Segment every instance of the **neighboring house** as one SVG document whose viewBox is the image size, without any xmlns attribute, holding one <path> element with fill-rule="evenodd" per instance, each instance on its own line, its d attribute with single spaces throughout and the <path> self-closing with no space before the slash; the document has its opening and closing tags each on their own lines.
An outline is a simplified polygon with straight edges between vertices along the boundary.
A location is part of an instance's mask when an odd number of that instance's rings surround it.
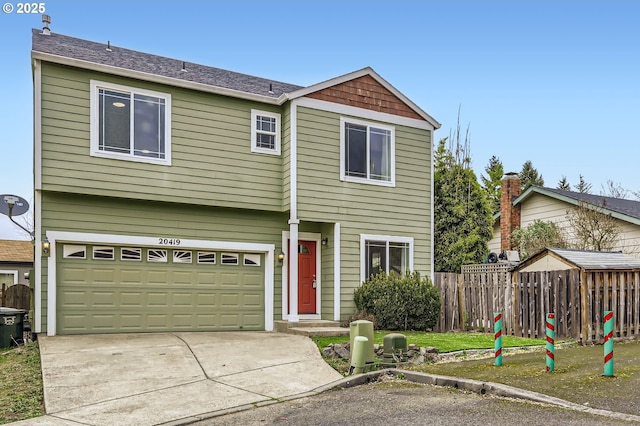
<svg viewBox="0 0 640 426">
<path fill-rule="evenodd" d="M 511 235 L 514 230 L 519 227 L 525 228 L 537 220 L 548 222 L 554 222 L 565 228 L 569 225 L 567 214 L 581 203 L 587 203 L 598 207 L 600 211 L 610 215 L 615 218 L 621 232 L 618 244 L 612 248 L 640 258 L 640 201 L 636 201 L 569 191 L 564 190 L 532 186 L 522 193 L 520 181 L 516 173 L 505 175 L 502 185 L 501 210 L 494 218 L 494 237 L 489 243 L 489 251 L 499 253 L 513 248 L 511 244 Z"/>
<path fill-rule="evenodd" d="M 307 87 L 302 87 L 56 34 L 47 29 L 33 31 L 33 60 L 35 140 L 36 274 L 34 331 L 51 334 L 175 331 L 273 330 L 275 320 L 343 319 L 354 313 L 353 292 L 370 273 L 412 269 L 426 275 L 432 275 L 432 135 L 440 124 L 369 67 Z M 50 254 L 40 250 L 44 242 L 50 243 Z"/>
<path fill-rule="evenodd" d="M 24 276 L 33 268 L 34 260 L 34 247 L 32 241 L 20 240 L 0 240 L 0 290 L 3 284 L 7 286 L 18 284 L 28 284 L 29 280 Z"/>
<path fill-rule="evenodd" d="M 575 269 L 594 271 L 612 271 L 631 270 L 636 271 L 640 270 L 640 258 L 623 253 L 616 252 L 591 251 L 554 248 L 545 248 L 519 264 L 514 270 L 518 272 L 556 271 L 560 270 Z"/>
</svg>

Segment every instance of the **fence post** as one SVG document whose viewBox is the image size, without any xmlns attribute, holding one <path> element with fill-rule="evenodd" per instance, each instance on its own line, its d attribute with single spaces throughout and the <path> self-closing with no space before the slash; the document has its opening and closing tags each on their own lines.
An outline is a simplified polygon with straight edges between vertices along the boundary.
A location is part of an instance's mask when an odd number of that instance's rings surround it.
<svg viewBox="0 0 640 426">
<path fill-rule="evenodd" d="M 614 329 L 613 312 L 611 311 L 605 311 L 604 314 L 604 377 L 614 377 L 614 369 L 613 348 L 614 344 L 613 337 L 613 327 Z"/>
<path fill-rule="evenodd" d="M 546 372 L 553 372 L 555 365 L 555 317 L 554 313 L 547 313 L 546 320 Z"/>
<path fill-rule="evenodd" d="M 502 316 L 500 312 L 496 312 L 494 315 L 494 337 L 495 359 L 495 366 L 502 366 Z"/>
</svg>

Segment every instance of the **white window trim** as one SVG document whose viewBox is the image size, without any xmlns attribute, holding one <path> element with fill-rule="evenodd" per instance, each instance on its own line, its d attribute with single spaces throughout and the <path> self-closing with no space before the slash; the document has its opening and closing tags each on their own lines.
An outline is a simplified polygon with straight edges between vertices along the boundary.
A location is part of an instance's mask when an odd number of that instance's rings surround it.
<svg viewBox="0 0 640 426">
<path fill-rule="evenodd" d="M 390 236 L 384 235 L 362 234 L 360 236 L 360 284 L 366 280 L 366 246 L 365 242 L 368 240 L 383 241 L 387 244 L 387 249 L 386 258 L 389 259 L 388 246 L 389 243 L 409 243 L 409 270 L 414 271 L 414 238 L 412 237 Z"/>
<path fill-rule="evenodd" d="M 395 187 L 395 129 L 394 127 L 374 122 L 358 120 L 345 117 L 340 117 L 340 180 L 343 181 L 367 184 L 390 187 Z M 346 160 L 345 133 L 345 125 L 348 123 L 370 127 L 379 128 L 390 132 L 390 181 L 385 181 L 349 176 L 345 174 Z"/>
<path fill-rule="evenodd" d="M 18 271 L 16 270 L 0 270 L 0 274 L 14 275 L 13 276 L 13 285 L 19 284 L 18 283 Z"/>
<path fill-rule="evenodd" d="M 91 133 L 90 131 L 90 155 L 94 157 L 98 157 L 164 165 L 171 166 L 171 95 L 169 94 L 142 89 L 94 80 L 90 80 Z M 109 89 L 162 98 L 165 100 L 165 159 L 150 158 L 100 150 L 99 145 L 100 124 L 99 117 L 99 98 L 98 89 Z"/>
<path fill-rule="evenodd" d="M 277 113 L 252 109 L 251 112 L 251 152 L 275 155 L 281 155 L 281 114 Z M 275 118 L 276 122 L 275 143 L 275 148 L 273 149 L 262 148 L 257 146 L 257 134 L 258 130 L 256 124 L 257 116 L 261 116 Z"/>
</svg>

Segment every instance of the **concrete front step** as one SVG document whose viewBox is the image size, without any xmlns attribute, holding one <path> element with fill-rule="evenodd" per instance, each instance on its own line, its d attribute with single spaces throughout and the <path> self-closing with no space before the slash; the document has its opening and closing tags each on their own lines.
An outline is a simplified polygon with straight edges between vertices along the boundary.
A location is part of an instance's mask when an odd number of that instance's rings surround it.
<svg viewBox="0 0 640 426">
<path fill-rule="evenodd" d="M 275 321 L 275 331 L 285 333 L 301 335 L 312 337 L 340 336 L 349 335 L 350 329 L 340 327 L 340 323 L 337 321 L 319 320 L 302 320 L 298 322 Z"/>
<path fill-rule="evenodd" d="M 285 333 L 308 336 L 309 337 L 321 337 L 344 336 L 350 336 L 350 329 L 339 327 L 292 327 L 287 329 Z"/>
</svg>

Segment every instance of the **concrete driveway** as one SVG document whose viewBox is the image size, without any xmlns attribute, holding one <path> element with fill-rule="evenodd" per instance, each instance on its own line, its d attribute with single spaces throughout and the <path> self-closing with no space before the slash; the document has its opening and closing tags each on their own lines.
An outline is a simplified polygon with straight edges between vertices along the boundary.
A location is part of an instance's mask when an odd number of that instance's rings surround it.
<svg viewBox="0 0 640 426">
<path fill-rule="evenodd" d="M 45 402 L 47 416 L 23 422 L 19 424 L 151 425 L 188 423 L 225 410 L 234 411 L 247 406 L 262 405 L 313 392 L 343 378 L 323 361 L 315 344 L 307 337 L 269 332 L 221 332 L 217 333 L 179 333 L 94 335 L 43 337 L 39 339 L 42 362 Z"/>
</svg>

